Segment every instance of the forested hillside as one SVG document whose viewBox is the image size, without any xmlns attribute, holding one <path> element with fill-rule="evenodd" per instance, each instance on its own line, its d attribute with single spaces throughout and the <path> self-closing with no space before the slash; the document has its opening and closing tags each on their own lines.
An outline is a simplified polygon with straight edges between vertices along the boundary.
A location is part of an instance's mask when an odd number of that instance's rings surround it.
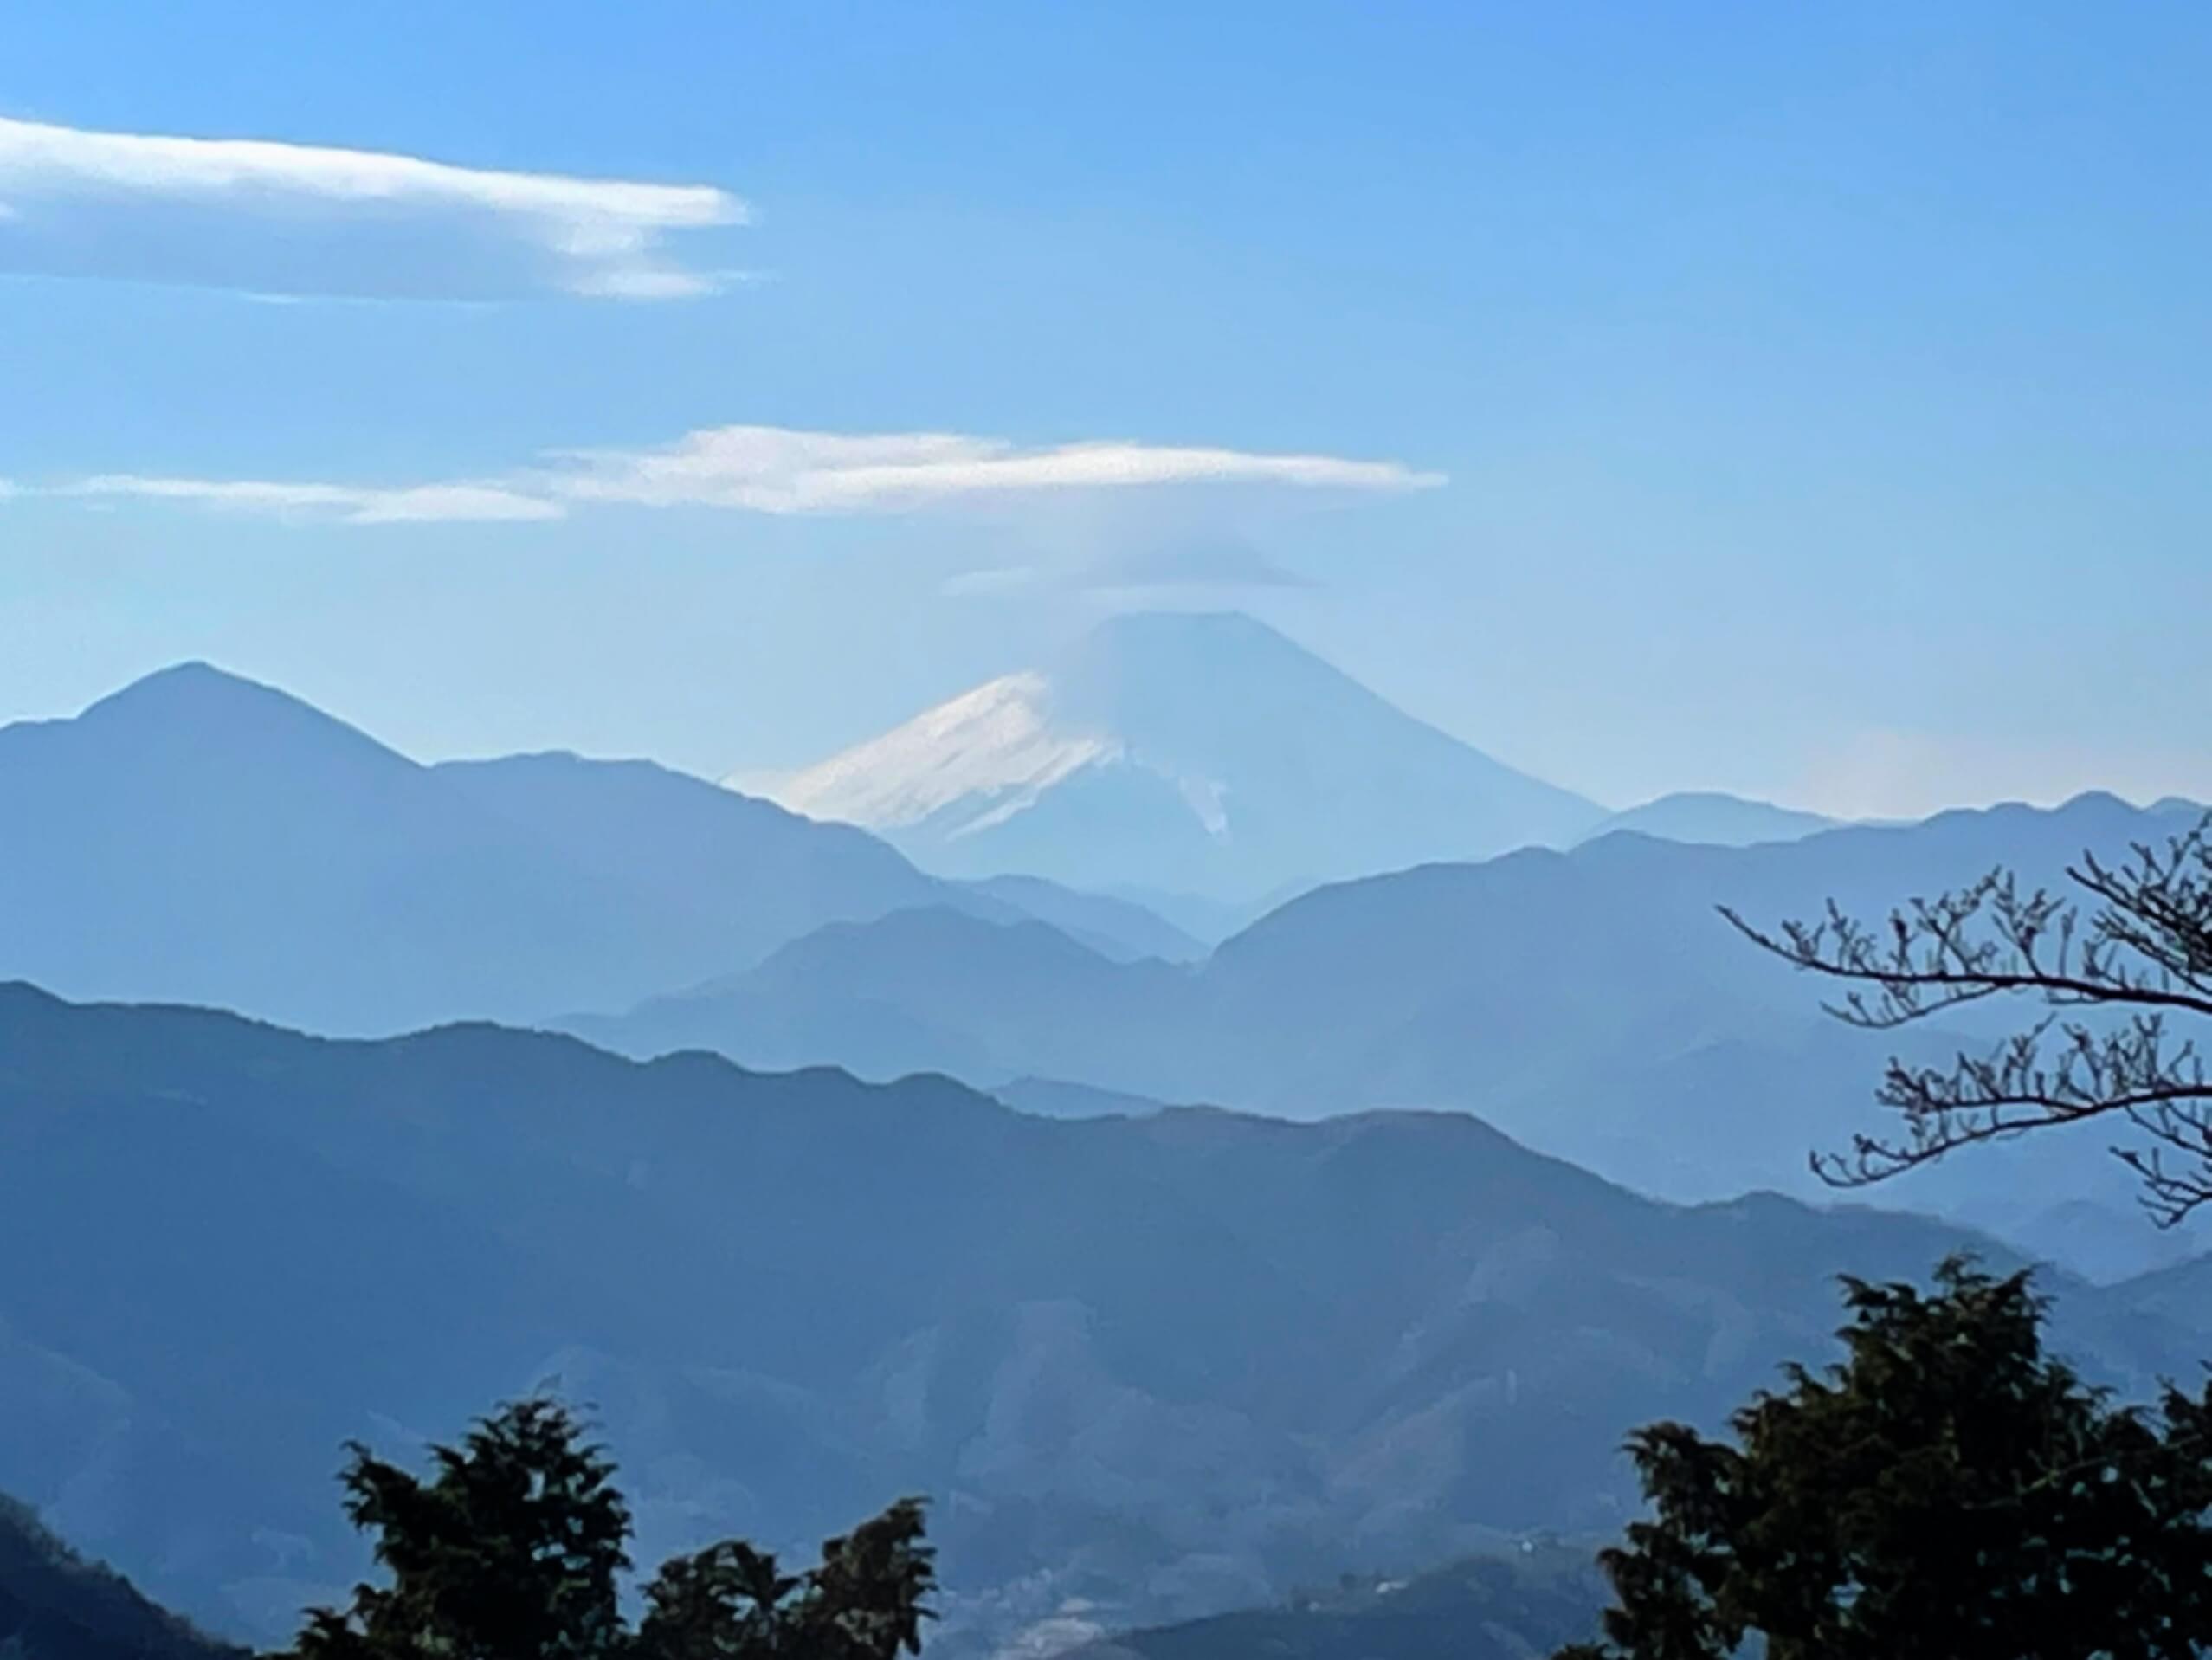
<svg viewBox="0 0 2212 1660">
<path fill-rule="evenodd" d="M 113 1571 L 83 1560 L 44 1527 L 28 1506 L 0 1495 L 0 1652 L 25 1660 L 242 1660 L 244 1650 L 216 1642 L 147 1600 Z"/>
<path fill-rule="evenodd" d="M 643 1548 L 663 1555 L 710 1534 L 805 1541 L 903 1491 L 938 1500 L 951 1631 L 986 1641 L 1087 1598 L 1119 1625 L 1255 1604 L 1338 1573 L 1449 1559 L 1497 1528 L 1610 1528 L 1635 1502 L 1621 1437 L 1656 1415 L 1706 1421 L 1828 1340 L 1835 1271 L 1915 1276 L 1967 1236 L 1925 1219 L 1757 1197 L 1686 1208 L 1647 1199 L 1525 1148 L 1467 1114 L 1373 1114 L 1300 1125 L 1203 1109 L 1056 1121 L 1019 1114 L 942 1078 L 874 1088 L 826 1069 L 764 1077 L 700 1054 L 641 1065 L 558 1037 L 468 1025 L 373 1043 L 312 1039 L 211 1011 L 72 1005 L 16 987 L 0 993 L 0 1258 L 53 1266 L 0 1282 L 0 1380 L 26 1428 L 0 1442 L 0 1482 L 51 1508 L 57 1527 L 211 1626 L 268 1637 L 359 1570 L 328 1488 L 340 1442 L 450 1424 L 540 1383 L 593 1405 L 629 1455 Z M 2206 1342 L 2196 1311 L 2066 1287 L 2060 1334 L 2098 1375 L 2130 1386 L 2194 1365 Z"/>
</svg>

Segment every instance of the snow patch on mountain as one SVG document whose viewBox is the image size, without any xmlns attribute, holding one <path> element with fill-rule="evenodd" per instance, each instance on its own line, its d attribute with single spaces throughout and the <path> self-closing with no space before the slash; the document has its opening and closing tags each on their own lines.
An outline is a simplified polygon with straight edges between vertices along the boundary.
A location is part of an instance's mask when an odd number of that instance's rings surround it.
<svg viewBox="0 0 2212 1660">
<path fill-rule="evenodd" d="M 878 737 L 773 783 L 769 793 L 779 804 L 814 818 L 842 821 L 883 831 L 912 827 L 957 806 L 965 808 L 962 823 L 946 827 L 947 835 L 971 833 L 999 822 L 1034 803 L 1044 791 L 1083 767 L 1119 756 L 1122 746 L 1108 734 L 1065 730 L 1053 720 L 1050 683 L 1042 673 L 1029 671 L 1001 676 L 950 700 Z"/>
<path fill-rule="evenodd" d="M 784 806 L 814 818 L 844 820 L 884 835 L 927 870 L 968 879 L 1016 871 L 1093 890 L 1123 887 L 1236 898 L 1440 859 L 1474 858 L 1533 843 L 1563 845 L 1603 817 L 1596 804 L 1508 767 L 1400 710 L 1273 629 L 1238 614 L 1131 613 L 1110 618 L 1043 665 L 987 681 L 861 745 L 783 778 L 745 780 Z"/>
</svg>

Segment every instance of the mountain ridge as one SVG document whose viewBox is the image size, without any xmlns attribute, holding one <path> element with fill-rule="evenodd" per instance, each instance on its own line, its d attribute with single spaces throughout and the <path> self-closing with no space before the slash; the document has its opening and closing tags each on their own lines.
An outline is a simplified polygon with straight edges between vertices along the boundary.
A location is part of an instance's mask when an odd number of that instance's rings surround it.
<svg viewBox="0 0 2212 1660">
<path fill-rule="evenodd" d="M 1173 975 L 1127 973 L 1081 953 L 1024 954 L 1015 938 L 938 922 L 925 963 L 916 961 L 910 922 L 900 942 L 858 923 L 815 948 L 822 969 L 796 998 L 789 984 L 743 972 L 699 997 L 656 1000 L 578 1029 L 627 1053 L 704 1045 L 750 1059 L 840 1061 L 875 1077 L 927 1065 L 990 1088 L 1029 1077 L 1149 1101 L 1203 1101 L 1299 1118 L 1370 1106 L 1454 1107 L 1491 1118 L 1527 1142 L 1642 1190 L 1686 1201 L 1770 1185 L 1809 1198 L 1822 1192 L 1804 1163 L 1811 1147 L 1843 1145 L 1879 1117 L 1870 1095 L 1890 1046 L 1824 1017 L 1815 989 L 1736 935 L 1715 912 L 1725 901 L 1757 919 L 1817 912 L 1829 895 L 1861 910 L 1977 878 L 1995 862 L 2018 865 L 2030 882 L 2053 877 L 2086 846 L 2108 847 L 2189 827 L 2194 812 L 2145 811 L 2093 793 L 2051 811 L 2012 805 L 1939 816 L 1920 826 L 1845 826 L 1800 840 L 1732 848 L 1615 833 L 1565 851 L 1528 848 L 1476 864 L 1437 863 L 1324 887 L 1288 901 Z M 2076 1157 L 2057 1132 L 1912 1175 L 1897 1199 L 2023 1232 L 2103 1277 L 2118 1277 L 2183 1248 L 2136 1224 L 2127 1172 Z M 1895 1047 L 1932 1063 L 1977 1042 L 1979 1011 L 1964 1011 L 1942 1029 L 1898 1034 Z M 2044 1193 L 2048 1207 L 2093 1197 L 2107 1224 L 2085 1230 L 2081 1215 L 2028 1216 L 2005 1197 L 2015 1185 Z"/>
<path fill-rule="evenodd" d="M 0 1493 L 0 1650 L 28 1660 L 246 1660 L 248 1650 L 216 1641 L 146 1599 L 129 1581 L 104 1566 L 86 1561 L 47 1528 L 30 1507 Z"/>
<path fill-rule="evenodd" d="M 1478 856 L 1531 841 L 1569 841 L 1604 816 L 1595 804 L 1507 766 L 1393 706 L 1333 666 L 1243 613 L 1132 612 L 1109 618 L 1048 662 L 989 681 L 781 781 L 771 793 L 795 810 L 874 827 L 926 867 L 954 875 L 1011 871 L 1045 875 L 1085 888 L 1146 888 L 1234 898 L 1439 857 Z"/>
<path fill-rule="evenodd" d="M 68 717 L 0 726 L 0 970 L 81 996 L 205 1002 L 335 1032 L 390 1031 L 461 1017 L 545 1020 L 568 1010 L 612 1007 L 741 967 L 829 922 L 937 904 L 1012 921 L 1047 908 L 1121 955 L 1188 949 L 1174 929 L 1126 902 L 1043 888 L 958 888 L 926 875 L 887 844 L 850 826 L 823 824 L 645 761 L 592 760 L 564 752 L 423 765 L 292 694 L 200 662 L 156 671 Z"/>
<path fill-rule="evenodd" d="M 0 1393 L 23 1412 L 0 1446 L 0 1486 L 48 1508 L 69 1535 L 208 1625 L 270 1638 L 364 1567 L 327 1478 L 349 1436 L 398 1450 L 555 1377 L 564 1397 L 590 1402 L 629 1476 L 646 1558 L 736 1533 L 772 1546 L 824 1536 L 899 1490 L 936 1494 L 952 1653 L 990 1652 L 1080 1596 L 1117 1624 L 1151 1624 L 1269 1600 L 1316 1578 L 1451 1558 L 1506 1528 L 1613 1528 L 1635 1496 L 1620 1435 L 1651 1417 L 1711 1422 L 1786 1358 L 1827 1353 L 1835 1271 L 1912 1276 L 1962 1245 L 2015 1260 L 1991 1242 L 1925 1218 L 1757 1198 L 1685 1208 L 1639 1197 L 1461 1114 L 1374 1113 L 1306 1125 L 1204 1108 L 1061 1121 L 1020 1114 L 943 1077 L 870 1086 L 835 1070 L 761 1075 L 698 1052 L 637 1063 L 553 1035 L 465 1023 L 394 1040 L 317 1038 L 204 1010 L 73 1004 L 21 985 L 0 987 L 0 1252 L 50 1268 L 0 1282 Z M 2064 1343 L 2097 1376 L 2131 1388 L 2202 1347 L 2192 1304 L 2147 1308 L 2055 1276 Z"/>
<path fill-rule="evenodd" d="M 1583 836 L 1583 842 L 1623 831 L 1675 841 L 1736 846 L 1796 839 L 1843 826 L 1844 821 L 1816 813 L 1719 791 L 1688 791 L 1668 793 L 1607 817 Z"/>
</svg>

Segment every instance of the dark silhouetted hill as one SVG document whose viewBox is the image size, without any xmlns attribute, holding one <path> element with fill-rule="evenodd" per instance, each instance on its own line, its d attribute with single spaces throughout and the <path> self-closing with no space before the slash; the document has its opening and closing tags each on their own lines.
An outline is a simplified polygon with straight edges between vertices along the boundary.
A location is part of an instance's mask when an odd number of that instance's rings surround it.
<svg viewBox="0 0 2212 1660">
<path fill-rule="evenodd" d="M 244 1660 L 246 1650 L 221 1644 L 145 1599 L 128 1581 L 107 1568 L 84 1560 L 45 1528 L 29 1507 L 0 1495 L 0 1651 L 28 1660 Z"/>
<path fill-rule="evenodd" d="M 1615 1530 L 1635 1492 L 1617 1450 L 1625 1430 L 1654 1416 L 1711 1422 L 1790 1357 L 1822 1353 L 1835 1318 L 1830 1275 L 1915 1276 L 1968 1237 L 1926 1220 L 1757 1197 L 1688 1209 L 1648 1200 L 1524 1148 L 1469 1115 L 1379 1113 L 1300 1125 L 1199 1108 L 1062 1121 L 1016 1113 L 941 1077 L 870 1087 L 834 1070 L 761 1076 L 699 1053 L 639 1064 L 562 1037 L 467 1024 L 377 1043 L 314 1039 L 212 1011 L 70 1004 L 22 986 L 0 990 L 0 1260 L 41 1268 L 0 1277 L 0 1485 L 40 1505 L 60 1531 L 212 1629 L 270 1639 L 363 1569 L 330 1478 L 347 1437 L 401 1452 L 541 1383 L 593 1406 L 630 1478 L 646 1559 L 727 1534 L 803 1545 L 900 1491 L 932 1494 L 958 1642 L 991 1644 L 1082 1598 L 1119 1626 L 1252 1605 L 1341 1573 L 1451 1559 L 1506 1529 Z M 2132 1388 L 2192 1366 L 2205 1340 L 2198 1316 L 2060 1283 L 2059 1336 L 2095 1375 Z"/>
</svg>

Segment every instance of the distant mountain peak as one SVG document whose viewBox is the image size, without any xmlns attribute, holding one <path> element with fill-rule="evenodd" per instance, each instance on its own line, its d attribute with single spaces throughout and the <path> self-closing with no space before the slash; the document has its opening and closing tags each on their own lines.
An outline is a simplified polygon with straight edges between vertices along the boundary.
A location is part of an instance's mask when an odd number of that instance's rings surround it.
<svg viewBox="0 0 2212 1660">
<path fill-rule="evenodd" d="M 987 828 L 992 814 L 1018 811 L 1069 774 L 1108 755 L 1114 746 L 1106 737 L 1061 728 L 1054 720 L 1053 687 L 1042 674 L 1032 671 L 1000 676 L 936 706 L 878 737 L 783 779 L 768 793 L 781 804 L 812 817 L 843 821 L 887 832 L 920 824 L 964 800 L 984 804 L 975 828 Z"/>
<path fill-rule="evenodd" d="M 1641 834 L 1667 841 L 1732 846 L 1792 841 L 1835 827 L 1843 821 L 1762 800 L 1709 791 L 1686 791 L 1666 795 L 1609 817 L 1593 828 L 1583 839 L 1590 840 L 1616 832 Z"/>
<path fill-rule="evenodd" d="M 293 703 L 301 701 L 274 687 L 201 659 L 187 659 L 151 672 L 95 701 L 86 711 L 182 698 L 227 697 L 272 699 Z"/>
<path fill-rule="evenodd" d="M 334 1031 L 386 1030 L 466 1016 L 537 1019 L 569 1010 L 627 1007 L 651 995 L 739 970 L 824 926 L 935 903 L 1005 920 L 1044 915 L 1086 946 L 1119 958 L 1196 956 L 1203 948 L 1138 906 L 1040 885 L 971 888 L 930 878 L 883 842 L 845 824 L 823 825 L 647 760 L 598 761 L 563 751 L 423 765 L 283 691 L 197 661 L 151 674 L 73 717 L 0 727 L 0 979 L 20 976 L 73 994 L 222 1004 Z"/>
<path fill-rule="evenodd" d="M 1089 641 L 1128 645 L 1202 643 L 1216 649 L 1224 645 L 1280 649 L 1304 654 L 1304 649 L 1273 626 L 1247 612 L 1234 610 L 1146 610 L 1115 612 L 1093 625 L 1086 636 Z"/>
<path fill-rule="evenodd" d="M 0 729 L 0 740 L 37 746 L 67 742 L 87 765 L 130 769 L 219 765 L 233 775 L 265 767 L 278 778 L 303 767 L 367 776 L 415 772 L 416 764 L 349 724 L 282 690 L 197 659 L 157 670 L 94 702 L 74 718 L 23 722 Z"/>
<path fill-rule="evenodd" d="M 1241 611 L 1140 610 L 1116 613 L 1101 620 L 1054 658 L 1047 671 L 1060 682 L 1077 681 L 1087 672 L 1102 670 L 1135 677 L 1160 674 L 1209 677 L 1260 674 L 1293 684 L 1317 681 L 1373 699 L 1375 695 L 1332 663 L 1265 622 Z"/>
<path fill-rule="evenodd" d="M 1089 888 L 1128 885 L 1239 896 L 1435 859 L 1476 857 L 1525 843 L 1566 842 L 1603 817 L 1596 804 L 1512 770 L 1403 712 L 1266 623 L 1238 611 L 1134 611 L 1112 616 L 1047 662 L 982 682 L 879 735 L 771 785 L 771 797 L 809 816 L 842 819 L 887 835 L 918 862 L 949 875 L 1030 874 Z"/>
<path fill-rule="evenodd" d="M 284 690 L 200 660 L 187 660 L 149 674 L 87 706 L 77 719 L 91 726 L 130 724 L 143 725 L 281 720 L 346 734 L 364 743 L 374 743 L 357 729 Z"/>
</svg>

